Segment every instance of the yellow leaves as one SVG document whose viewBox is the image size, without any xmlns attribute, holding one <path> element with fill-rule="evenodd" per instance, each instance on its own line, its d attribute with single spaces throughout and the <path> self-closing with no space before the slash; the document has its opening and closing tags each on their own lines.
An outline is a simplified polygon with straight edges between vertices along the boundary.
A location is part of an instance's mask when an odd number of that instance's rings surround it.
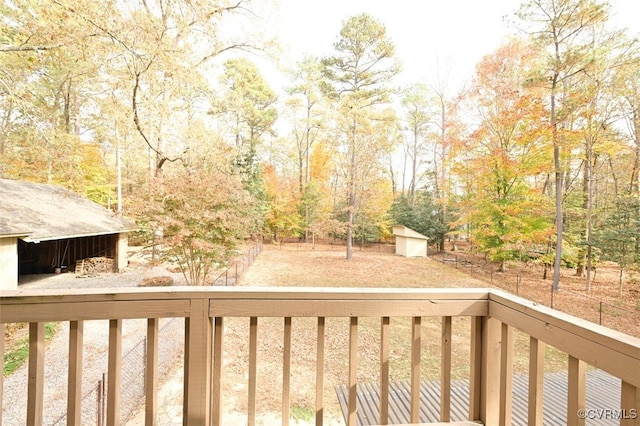
<svg viewBox="0 0 640 426">
<path fill-rule="evenodd" d="M 298 211 L 299 195 L 296 189 L 296 180 L 284 178 L 279 176 L 274 166 L 266 164 L 263 165 L 264 173 L 265 192 L 267 200 L 267 210 L 265 214 L 265 225 L 274 235 L 285 234 L 288 236 L 298 234 L 301 230 L 301 218 Z"/>
</svg>

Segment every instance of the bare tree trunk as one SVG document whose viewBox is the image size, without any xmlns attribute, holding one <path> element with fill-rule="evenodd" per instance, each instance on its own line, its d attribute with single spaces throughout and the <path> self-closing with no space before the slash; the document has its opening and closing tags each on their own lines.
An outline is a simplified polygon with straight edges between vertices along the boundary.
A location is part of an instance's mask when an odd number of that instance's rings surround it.
<svg viewBox="0 0 640 426">
<path fill-rule="evenodd" d="M 634 139 L 635 145 L 634 154 L 634 160 L 630 182 L 629 186 L 631 193 L 638 194 L 640 187 L 640 109 L 634 109 L 633 114 L 632 120 L 634 131 Z"/>
<path fill-rule="evenodd" d="M 562 256 L 563 230 L 563 175 L 561 165 L 561 156 L 560 143 L 558 135 L 558 129 L 556 109 L 556 90 L 559 76 L 556 71 L 552 80 L 550 106 L 551 110 L 550 114 L 550 118 L 552 130 L 555 182 L 555 190 L 556 216 L 555 220 L 556 228 L 556 240 L 554 264 L 554 271 L 552 289 L 554 291 L 558 291 L 560 287 L 560 275 Z"/>
<path fill-rule="evenodd" d="M 593 189 L 593 185 L 592 180 L 593 176 L 593 166 L 592 159 L 593 153 L 590 145 L 586 163 L 587 165 L 586 171 L 587 173 L 586 192 L 587 196 L 586 203 L 586 233 L 585 240 L 587 248 L 586 253 L 586 270 L 585 291 L 590 293 L 591 281 L 591 275 L 592 263 L 591 259 L 592 253 L 592 231 Z"/>
<path fill-rule="evenodd" d="M 355 211 L 356 197 L 355 182 L 357 174 L 356 151 L 356 140 L 357 118 L 354 114 L 352 126 L 352 140 L 350 164 L 348 174 L 349 178 L 348 187 L 348 201 L 347 224 L 346 247 L 346 259 L 348 260 L 352 259 L 353 231 Z"/>
</svg>

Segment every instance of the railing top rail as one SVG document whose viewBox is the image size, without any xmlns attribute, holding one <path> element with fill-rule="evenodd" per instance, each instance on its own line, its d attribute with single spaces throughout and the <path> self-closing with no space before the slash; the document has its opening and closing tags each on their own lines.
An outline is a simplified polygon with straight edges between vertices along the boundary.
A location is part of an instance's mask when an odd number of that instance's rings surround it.
<svg viewBox="0 0 640 426">
<path fill-rule="evenodd" d="M 345 287 L 200 287 L 177 286 L 163 289 L 147 287 L 123 288 L 48 289 L 5 291 L 0 292 L 0 305 L 31 303 L 54 303 L 58 301 L 102 301 L 188 299 L 258 299 L 327 300 L 338 299 L 361 300 L 385 300 L 389 299 L 404 300 L 408 299 L 469 300 L 488 300 L 491 289 L 483 288 L 367 288 Z"/>
<path fill-rule="evenodd" d="M 67 289 L 62 292 L 42 290 L 32 291 L 3 292 L 0 296 L 0 323 L 108 319 L 176 317 L 191 317 L 191 305 L 197 301 L 207 302 L 210 316 L 270 316 L 274 317 L 353 316 L 486 316 L 488 312 L 489 289 L 445 289 L 337 288 L 307 288 L 261 287 L 232 288 L 214 287 L 210 288 L 176 287 L 170 290 L 149 288 L 97 289 Z"/>
<path fill-rule="evenodd" d="M 618 377 L 635 386 L 640 387 L 640 339 L 599 325 L 583 319 L 535 303 L 500 290 L 494 290 L 490 292 L 489 315 L 525 333 L 591 365 L 606 371 Z"/>
<path fill-rule="evenodd" d="M 629 335 L 572 315 L 523 298 L 512 294 L 502 290 L 492 289 L 489 297 L 491 301 L 516 308 L 520 311 L 534 318 L 545 322 L 546 325 L 551 325 L 565 329 L 573 333 L 589 339 L 607 340 L 609 345 L 615 345 L 617 341 L 623 346 L 637 350 L 640 356 L 640 338 Z"/>
</svg>

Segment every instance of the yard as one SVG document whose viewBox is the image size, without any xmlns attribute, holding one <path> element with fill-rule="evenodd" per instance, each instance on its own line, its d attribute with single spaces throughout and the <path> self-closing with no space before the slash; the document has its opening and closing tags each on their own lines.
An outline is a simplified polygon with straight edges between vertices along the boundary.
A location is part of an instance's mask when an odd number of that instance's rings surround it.
<svg viewBox="0 0 640 426">
<path fill-rule="evenodd" d="M 543 303 L 549 281 L 538 282 L 535 270 L 521 266 L 501 275 L 492 275 L 482 258 L 466 252 L 447 253 L 447 258 L 456 260 L 443 262 L 440 255 L 427 259 L 410 259 L 387 253 L 356 250 L 351 261 L 344 260 L 344 247 L 339 246 L 291 244 L 278 245 L 266 244 L 254 263 L 241 277 L 238 286 L 333 287 L 377 288 L 382 287 L 412 288 L 425 287 L 487 287 L 493 284 Z M 284 326 L 282 318 L 260 318 L 258 324 L 257 408 L 261 424 L 281 424 L 277 417 L 282 407 L 282 375 L 284 336 Z M 224 337 L 225 351 L 223 377 L 225 423 L 242 423 L 246 421 L 249 368 L 249 319 L 226 318 Z M 291 397 L 291 415 L 302 425 L 313 419 L 315 402 L 316 319 L 294 318 L 292 322 Z M 326 424 L 341 424 L 342 417 L 335 393 L 335 386 L 346 383 L 348 375 L 349 320 L 345 318 L 326 318 L 324 403 Z M 70 273 L 52 277 L 36 287 L 62 288 L 70 286 L 91 287 L 136 286 L 145 278 L 170 274 L 161 267 L 149 268 L 140 262 L 124 274 L 99 276 L 78 280 Z M 380 328 L 379 318 L 359 318 L 358 382 L 379 382 Z M 407 380 L 410 376 L 411 318 L 393 318 L 391 322 L 390 355 L 391 381 Z M 422 322 L 422 350 L 421 375 L 424 380 L 440 380 L 441 318 L 424 318 Z M 173 368 L 174 373 L 163 379 L 163 390 L 160 394 L 161 419 L 157 423 L 169 425 L 180 420 L 182 399 L 182 358 L 178 357 Z M 470 322 L 468 318 L 453 318 L 452 346 L 453 350 L 452 380 L 468 378 L 470 350 Z M 515 331 L 514 370 L 516 374 L 527 373 L 529 337 Z M 568 276 L 562 281 L 570 291 L 561 292 L 556 301 L 565 305 L 575 305 L 584 298 L 578 293 L 579 283 Z M 545 372 L 565 370 L 567 363 L 566 355 L 547 346 Z M 623 315 L 608 315 L 607 320 L 630 334 L 637 333 L 629 318 Z M 602 298 L 606 288 L 616 289 L 615 283 L 607 287 L 605 277 L 615 278 L 615 272 L 601 268 L 595 293 Z M 48 353 L 58 344 L 66 346 L 63 332 L 47 348 Z M 165 342 L 171 341 L 180 346 L 182 339 L 165 335 Z M 145 424 L 139 414 L 129 424 Z M 171 273 L 177 284 L 181 283 L 179 274 Z M 85 347 L 85 358 L 92 358 L 89 349 Z M 616 303 L 615 297 L 607 296 L 607 302 Z"/>
<path fill-rule="evenodd" d="M 280 246 L 265 244 L 264 249 L 254 264 L 240 280 L 239 286 L 269 286 L 356 287 L 364 289 L 382 287 L 488 287 L 487 282 L 469 277 L 465 272 L 432 259 L 410 259 L 387 253 L 355 252 L 353 260 L 345 261 L 343 248 L 334 246 L 318 246 L 313 250 L 294 244 Z M 282 319 L 260 318 L 258 326 L 258 410 L 267 413 L 281 409 L 283 342 L 284 325 Z M 312 419 L 314 400 L 316 346 L 316 325 L 313 319 L 294 319 L 291 388 L 292 414 L 300 419 Z M 229 319 L 225 320 L 225 344 L 228 360 L 224 370 L 226 410 L 237 413 L 246 412 L 247 398 L 249 319 Z M 325 344 L 325 383 L 324 398 L 329 417 L 336 420 L 341 418 L 334 387 L 346 383 L 348 375 L 348 359 L 349 323 L 347 318 L 328 318 L 326 324 L 327 340 Z M 377 382 L 379 378 L 380 323 L 378 318 L 360 318 L 359 323 L 358 382 Z M 409 318 L 394 318 L 391 322 L 391 381 L 407 380 L 410 376 L 411 324 Z M 422 360 L 421 373 L 424 380 L 440 380 L 441 318 L 427 318 L 422 320 Z M 468 378 L 470 350 L 469 345 L 470 323 L 468 318 L 453 318 L 453 356 L 452 375 L 454 380 Z M 515 373 L 526 373 L 528 366 L 528 337 L 516 332 L 515 363 Z M 548 347 L 545 371 L 556 371 L 566 368 L 566 356 Z"/>
</svg>

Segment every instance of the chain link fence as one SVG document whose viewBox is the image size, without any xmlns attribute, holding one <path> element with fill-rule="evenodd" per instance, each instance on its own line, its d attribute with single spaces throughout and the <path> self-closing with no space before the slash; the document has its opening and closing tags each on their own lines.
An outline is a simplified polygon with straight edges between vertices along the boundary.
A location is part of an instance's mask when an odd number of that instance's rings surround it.
<svg viewBox="0 0 640 426">
<path fill-rule="evenodd" d="M 212 285 L 219 286 L 231 286 L 235 285 L 244 272 L 253 264 L 258 255 L 262 252 L 263 246 L 263 241 L 260 239 L 249 249 L 236 259 L 234 263 L 223 272 L 214 280 Z"/>
<path fill-rule="evenodd" d="M 491 263 L 477 263 L 469 260 L 462 256 L 441 252 L 431 258 L 454 267 L 469 275 L 489 283 L 493 286 L 503 289 L 537 303 L 548 306 L 586 320 L 632 335 L 640 336 L 640 310 L 622 300 L 602 300 L 587 294 L 578 292 L 563 286 L 560 291 L 551 292 L 551 280 L 540 280 L 542 285 L 549 289 L 541 291 L 540 282 L 534 286 L 528 285 L 522 281 L 526 278 L 530 279 L 530 271 L 523 272 L 518 270 L 513 270 L 499 273 L 494 271 Z"/>
<path fill-rule="evenodd" d="M 324 237 L 320 238 L 311 238 L 306 242 L 300 238 L 283 238 L 276 241 L 270 240 L 266 241 L 279 246 L 281 250 L 312 251 L 344 251 L 346 246 L 346 240 L 335 238 L 329 238 Z M 354 251 L 386 253 L 395 253 L 395 243 L 381 240 L 379 241 L 366 241 L 366 242 L 354 240 L 352 246 Z"/>
<path fill-rule="evenodd" d="M 120 419 L 123 424 L 130 420 L 144 402 L 145 392 L 146 358 L 146 337 L 131 341 L 123 351 L 121 367 L 120 410 Z M 166 318 L 160 320 L 158 351 L 158 377 L 166 377 L 182 355 L 184 346 L 184 318 Z M 89 389 L 83 396 L 81 402 L 81 424 L 106 425 L 106 413 L 108 385 L 106 371 L 95 382 L 83 388 Z M 56 425 L 65 425 L 67 421 L 67 414 L 65 413 L 51 424 Z M 108 361 L 108 353 L 106 350 L 97 361 L 105 366 Z"/>
</svg>

